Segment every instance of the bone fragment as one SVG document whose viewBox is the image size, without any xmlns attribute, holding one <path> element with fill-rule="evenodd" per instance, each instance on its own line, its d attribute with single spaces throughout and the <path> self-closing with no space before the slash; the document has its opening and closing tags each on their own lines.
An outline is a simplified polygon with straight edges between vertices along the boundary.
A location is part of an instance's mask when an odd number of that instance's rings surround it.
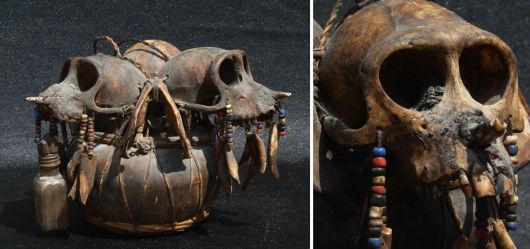
<svg viewBox="0 0 530 249">
<path fill-rule="evenodd" d="M 256 162 L 258 163 L 260 171 L 260 174 L 264 174 L 266 170 L 267 164 L 267 154 L 264 142 L 263 141 L 258 135 L 254 134 L 252 134 L 255 145 L 256 153 L 255 151 Z"/>
<path fill-rule="evenodd" d="M 233 150 L 225 150 L 226 156 L 225 155 L 226 161 L 226 163 L 228 171 L 233 180 L 240 184 L 240 181 L 238 171 L 238 165 L 234 155 Z"/>
<path fill-rule="evenodd" d="M 516 249 L 516 247 L 508 233 L 506 229 L 502 220 L 497 219 L 493 221 L 493 228 L 494 240 L 497 247 L 497 249 Z"/>
<path fill-rule="evenodd" d="M 279 175 L 277 163 L 278 147 L 278 133 L 277 124 L 273 123 L 272 123 L 269 134 L 269 146 L 267 150 L 267 159 L 268 157 L 267 163 L 270 167 L 271 173 L 274 179 L 279 179 Z"/>
<path fill-rule="evenodd" d="M 475 197 L 478 198 L 487 197 L 491 197 L 496 195 L 495 188 L 489 177 L 483 172 L 478 174 L 473 174 L 471 182 L 475 193 Z"/>
<path fill-rule="evenodd" d="M 45 101 L 44 97 L 27 97 L 26 100 L 27 101 L 31 103 L 38 104 L 44 104 L 45 102 Z"/>
<path fill-rule="evenodd" d="M 88 154 L 82 153 L 80 158 L 79 181 L 79 193 L 81 202 L 84 206 L 92 189 L 94 184 L 95 176 L 97 168 L 97 159 L 95 154 L 90 160 Z"/>
</svg>

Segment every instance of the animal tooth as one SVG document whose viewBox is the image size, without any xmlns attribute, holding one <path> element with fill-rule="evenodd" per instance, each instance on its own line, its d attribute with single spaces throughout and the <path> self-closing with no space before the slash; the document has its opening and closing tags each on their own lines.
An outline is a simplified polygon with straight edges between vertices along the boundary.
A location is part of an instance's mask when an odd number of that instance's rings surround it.
<svg viewBox="0 0 530 249">
<path fill-rule="evenodd" d="M 469 184 L 469 180 L 464 170 L 461 170 L 459 173 L 459 180 L 461 185 L 467 185 Z"/>
<path fill-rule="evenodd" d="M 93 187 L 97 168 L 97 162 L 96 155 L 93 155 L 91 159 L 90 159 L 88 154 L 82 153 L 80 157 L 79 181 L 79 193 L 82 204 L 86 204 L 89 195 Z"/>
<path fill-rule="evenodd" d="M 277 163 L 278 147 L 278 133 L 277 124 L 273 123 L 272 122 L 269 134 L 269 146 L 267 152 L 268 160 L 267 162 L 270 167 L 271 173 L 271 174 L 275 179 L 279 179 L 279 175 Z"/>
<path fill-rule="evenodd" d="M 72 185 L 68 194 L 68 196 L 71 200 L 75 200 L 76 199 L 76 195 L 78 187 L 78 177 L 76 176 Z"/>
<path fill-rule="evenodd" d="M 508 135 L 508 137 L 507 135 L 503 141 L 503 144 L 507 146 L 509 145 L 513 145 L 517 143 L 517 141 L 518 137 L 515 135 Z"/>
<path fill-rule="evenodd" d="M 516 247 L 506 229 L 503 220 L 497 219 L 493 221 L 493 233 L 495 240 L 495 244 L 499 245 L 499 248 L 506 249 L 515 249 Z"/>
<path fill-rule="evenodd" d="M 233 180 L 239 184 L 240 184 L 240 182 L 238 170 L 238 165 L 237 160 L 236 160 L 234 155 L 233 150 L 227 150 L 225 151 L 226 157 L 225 155 L 226 160 L 226 164 L 228 171 L 229 175 L 231 176 Z"/>
<path fill-rule="evenodd" d="M 256 161 L 259 166 L 260 170 L 260 174 L 264 174 L 266 170 L 267 166 L 267 154 L 264 142 L 263 141 L 257 134 L 252 134 L 254 141 L 257 154 L 256 152 L 255 156 L 257 156 Z"/>
<path fill-rule="evenodd" d="M 499 120 L 500 119 L 494 118 L 496 119 L 492 120 L 491 124 L 497 133 L 503 133 L 505 132 L 507 128 L 507 124 L 506 123 Z"/>
</svg>

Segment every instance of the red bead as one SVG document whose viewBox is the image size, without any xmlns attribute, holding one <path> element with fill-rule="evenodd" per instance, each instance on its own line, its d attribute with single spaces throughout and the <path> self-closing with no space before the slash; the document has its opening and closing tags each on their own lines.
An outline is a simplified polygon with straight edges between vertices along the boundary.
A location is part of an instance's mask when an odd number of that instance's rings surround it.
<svg viewBox="0 0 530 249">
<path fill-rule="evenodd" d="M 383 186 L 372 186 L 371 189 L 373 193 L 377 194 L 382 195 L 386 194 L 386 188 Z"/>
<path fill-rule="evenodd" d="M 263 132 L 263 130 L 261 129 L 257 129 L 256 132 L 258 134 L 262 134 Z"/>
<path fill-rule="evenodd" d="M 285 131 L 281 131 L 280 133 L 279 131 L 279 136 L 285 136 L 286 134 L 286 132 Z"/>
<path fill-rule="evenodd" d="M 36 130 L 37 129 L 40 129 L 41 127 L 41 125 L 35 125 Z"/>
<path fill-rule="evenodd" d="M 375 157 L 373 158 L 372 159 L 372 164 L 374 167 L 385 168 L 386 168 L 387 165 L 386 160 L 384 157 Z"/>
<path fill-rule="evenodd" d="M 489 230 L 486 228 L 476 228 L 474 234 L 478 241 L 479 240 L 488 240 L 489 238 Z"/>
</svg>

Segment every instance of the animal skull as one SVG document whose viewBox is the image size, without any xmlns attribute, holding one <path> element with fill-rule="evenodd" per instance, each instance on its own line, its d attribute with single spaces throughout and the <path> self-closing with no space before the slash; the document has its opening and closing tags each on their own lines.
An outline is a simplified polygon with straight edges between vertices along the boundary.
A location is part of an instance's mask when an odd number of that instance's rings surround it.
<svg viewBox="0 0 530 249">
<path fill-rule="evenodd" d="M 160 70 L 159 77 L 168 76 L 166 82 L 168 89 L 176 103 L 188 109 L 209 113 L 221 111 L 229 102 L 233 107 L 234 120 L 256 119 L 262 115 L 270 115 L 275 109 L 276 101 L 291 94 L 287 93 L 274 91 L 254 81 L 245 52 L 240 50 L 227 50 L 210 47 L 188 49 L 171 58 Z"/>
<path fill-rule="evenodd" d="M 505 123 L 511 118 L 521 151 L 526 151 L 529 145 L 528 109 L 518 87 L 516 59 L 509 47 L 499 38 L 468 23 L 453 13 L 431 2 L 419 0 L 408 1 L 396 0 L 377 2 L 346 18 L 327 42 L 320 63 L 319 86 L 319 102 L 325 113 L 322 120 L 323 130 L 332 140 L 338 144 L 359 149 L 376 143 L 378 130 L 384 131 L 384 142 L 393 160 L 396 175 L 404 176 L 413 185 L 443 183 L 458 175 L 462 170 L 472 177 L 485 171 L 490 165 L 513 180 L 512 162 L 501 141 L 505 130 Z M 530 156 L 526 153 L 518 156 L 515 170 L 529 162 Z"/>
<path fill-rule="evenodd" d="M 122 114 L 127 111 L 126 109 L 135 103 L 140 93 L 140 89 L 141 85 L 146 79 L 142 72 L 129 62 L 115 57 L 102 54 L 91 56 L 70 58 L 64 65 L 61 74 L 61 82 L 51 86 L 39 95 L 39 97 L 28 99 L 34 102 L 40 103 L 39 107 L 44 108 L 49 108 L 61 121 L 70 122 L 79 121 L 82 113 L 88 111 L 103 114 Z"/>
</svg>

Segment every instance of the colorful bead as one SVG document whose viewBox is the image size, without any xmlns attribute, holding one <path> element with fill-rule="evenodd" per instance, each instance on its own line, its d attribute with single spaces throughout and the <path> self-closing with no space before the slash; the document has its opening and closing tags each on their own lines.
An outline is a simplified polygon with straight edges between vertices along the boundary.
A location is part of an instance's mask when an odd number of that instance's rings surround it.
<svg viewBox="0 0 530 249">
<path fill-rule="evenodd" d="M 486 228 L 476 228 L 474 234 L 478 241 L 479 240 L 488 240 L 489 238 L 489 230 Z"/>
<path fill-rule="evenodd" d="M 385 168 L 381 168 L 375 167 L 371 169 L 371 172 L 373 176 L 384 176 L 386 172 Z"/>
<path fill-rule="evenodd" d="M 377 238 L 381 236 L 382 232 L 382 227 L 369 227 L 368 230 L 368 236 L 372 238 Z"/>
<path fill-rule="evenodd" d="M 381 247 L 382 243 L 382 239 L 380 238 L 369 238 L 368 240 L 368 244 L 370 249 L 379 249 Z"/>
<path fill-rule="evenodd" d="M 263 129 L 263 124 L 260 122 L 258 122 L 257 125 L 257 129 Z"/>
<path fill-rule="evenodd" d="M 374 156 L 379 157 L 385 157 L 386 155 L 386 149 L 383 147 L 374 147 L 372 153 L 373 151 Z"/>
<path fill-rule="evenodd" d="M 281 108 L 280 107 L 278 115 L 279 114 L 281 116 L 285 116 L 286 112 L 285 109 Z"/>
<path fill-rule="evenodd" d="M 515 145 L 508 145 L 506 148 L 508 152 L 508 153 L 510 156 L 514 156 L 517 155 L 518 151 L 518 147 Z"/>
<path fill-rule="evenodd" d="M 382 219 L 369 219 L 368 222 L 368 226 L 371 227 L 381 227 L 385 224 L 384 223 Z"/>
<path fill-rule="evenodd" d="M 515 222 L 505 222 L 505 226 L 507 230 L 511 231 L 515 231 L 517 228 L 517 223 Z"/>
<path fill-rule="evenodd" d="M 383 157 L 375 157 L 373 158 L 372 159 L 372 165 L 375 167 L 381 168 L 385 168 L 387 165 L 386 159 Z"/>
<path fill-rule="evenodd" d="M 286 133 L 285 131 L 281 131 L 277 134 L 279 134 L 279 136 L 283 137 L 284 135 L 285 137 Z"/>
<path fill-rule="evenodd" d="M 375 185 L 383 186 L 387 183 L 386 182 L 385 176 L 377 176 L 372 178 L 372 184 Z"/>
<path fill-rule="evenodd" d="M 386 202 L 386 197 L 385 195 L 373 194 L 372 194 L 370 198 L 370 204 L 377 207 L 381 207 L 386 206 L 387 200 Z"/>
<path fill-rule="evenodd" d="M 511 222 L 516 221 L 517 217 L 516 218 L 516 214 L 505 214 L 504 217 L 505 220 Z"/>
<path fill-rule="evenodd" d="M 386 194 L 386 188 L 383 186 L 373 186 L 371 187 L 372 193 L 382 195 Z"/>
<path fill-rule="evenodd" d="M 381 218 L 383 215 L 383 209 L 382 207 L 372 206 L 369 211 L 369 218 L 373 219 L 376 218 Z"/>
</svg>

